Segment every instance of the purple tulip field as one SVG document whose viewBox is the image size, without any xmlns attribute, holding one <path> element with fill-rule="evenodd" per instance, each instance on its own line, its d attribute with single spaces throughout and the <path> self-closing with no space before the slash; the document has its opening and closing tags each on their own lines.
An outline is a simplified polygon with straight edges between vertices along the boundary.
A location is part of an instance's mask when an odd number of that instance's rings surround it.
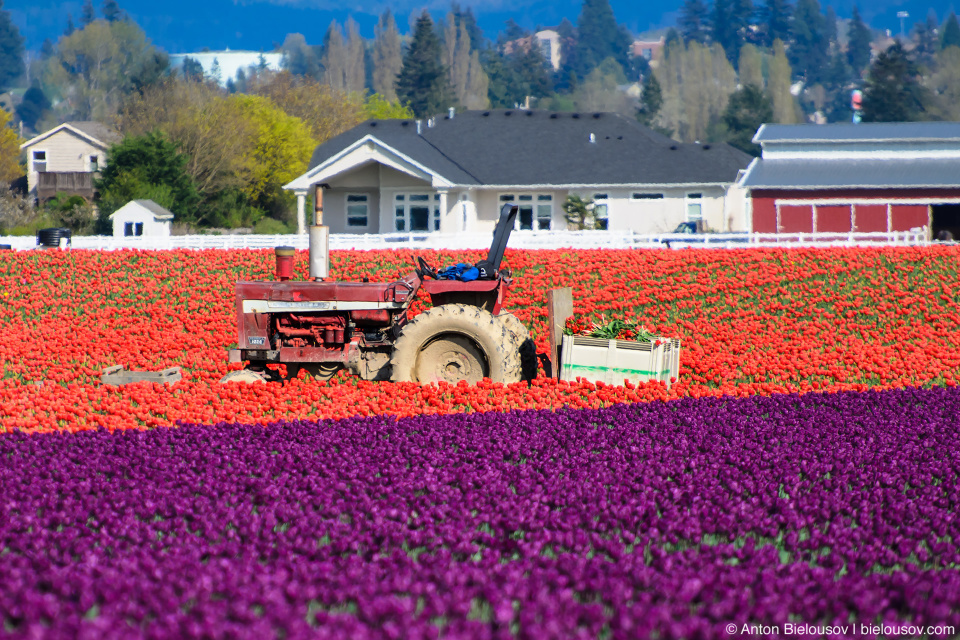
<svg viewBox="0 0 960 640">
<path fill-rule="evenodd" d="M 223 424 L 151 430 L 0 437 L 0 634 L 42 638 L 213 637 L 256 638 L 679 638 L 782 637 L 787 624 L 816 625 L 805 637 L 821 637 L 815 627 L 856 625 L 857 637 L 879 637 L 860 625 L 960 625 L 960 428 L 960 391 L 907 389 L 895 391 L 690 400 L 614 406 L 607 409 L 464 414 L 400 419 L 386 417 L 254 426 Z M 756 633 L 741 634 L 742 625 L 759 625 Z"/>
</svg>

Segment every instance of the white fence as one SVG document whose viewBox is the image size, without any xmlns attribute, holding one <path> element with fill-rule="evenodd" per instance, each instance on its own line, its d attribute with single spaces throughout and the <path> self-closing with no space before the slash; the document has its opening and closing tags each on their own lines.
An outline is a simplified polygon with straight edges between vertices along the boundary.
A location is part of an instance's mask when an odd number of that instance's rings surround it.
<svg viewBox="0 0 960 640">
<path fill-rule="evenodd" d="M 687 234 L 640 235 L 629 232 L 607 231 L 560 231 L 544 232 L 516 231 L 510 235 L 509 248 L 521 249 L 681 248 L 815 247 L 838 246 L 917 246 L 929 244 L 927 228 L 904 232 L 781 234 L 736 233 L 691 235 Z M 74 249 L 113 250 L 120 249 L 160 250 L 181 249 L 263 249 L 286 246 L 307 250 L 309 238 L 305 235 L 195 235 L 155 237 L 76 236 L 70 245 Z M 489 248 L 491 237 L 490 233 L 472 234 L 393 233 L 389 234 L 330 234 L 330 249 L 335 250 L 412 249 L 445 249 L 456 250 Z M 0 246 L 6 245 L 15 250 L 33 249 L 38 245 L 34 236 L 0 236 Z"/>
</svg>

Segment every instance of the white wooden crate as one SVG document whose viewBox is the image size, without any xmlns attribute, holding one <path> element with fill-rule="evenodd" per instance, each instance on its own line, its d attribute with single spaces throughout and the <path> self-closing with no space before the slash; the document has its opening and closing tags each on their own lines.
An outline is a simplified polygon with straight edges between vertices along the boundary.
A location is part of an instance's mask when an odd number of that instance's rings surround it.
<svg viewBox="0 0 960 640">
<path fill-rule="evenodd" d="M 679 377 L 680 340 L 658 337 L 652 342 L 613 340 L 581 336 L 563 335 L 560 358 L 560 379 L 574 382 L 578 377 L 585 380 L 613 385 L 622 385 L 626 381 L 638 383 L 654 380 L 662 381 L 670 388 L 671 380 Z"/>
</svg>

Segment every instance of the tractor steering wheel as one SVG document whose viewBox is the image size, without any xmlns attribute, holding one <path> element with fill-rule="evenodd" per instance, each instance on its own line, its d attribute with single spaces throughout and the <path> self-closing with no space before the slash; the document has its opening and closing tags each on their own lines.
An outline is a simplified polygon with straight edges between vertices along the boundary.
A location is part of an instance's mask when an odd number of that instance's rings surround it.
<svg viewBox="0 0 960 640">
<path fill-rule="evenodd" d="M 421 277 L 428 276 L 434 279 L 437 279 L 436 271 L 429 266 L 422 257 L 418 256 L 417 260 Z"/>
</svg>

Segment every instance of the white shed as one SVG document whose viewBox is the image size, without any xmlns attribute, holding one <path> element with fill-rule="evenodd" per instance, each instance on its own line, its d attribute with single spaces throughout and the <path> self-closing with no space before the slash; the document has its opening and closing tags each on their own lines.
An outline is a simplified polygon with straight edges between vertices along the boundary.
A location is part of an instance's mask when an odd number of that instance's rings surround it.
<svg viewBox="0 0 960 640">
<path fill-rule="evenodd" d="M 151 200 L 140 199 L 129 202 L 109 216 L 113 223 L 113 237 L 144 236 L 169 236 L 171 232 L 171 222 L 174 217 L 173 213 Z"/>
</svg>

